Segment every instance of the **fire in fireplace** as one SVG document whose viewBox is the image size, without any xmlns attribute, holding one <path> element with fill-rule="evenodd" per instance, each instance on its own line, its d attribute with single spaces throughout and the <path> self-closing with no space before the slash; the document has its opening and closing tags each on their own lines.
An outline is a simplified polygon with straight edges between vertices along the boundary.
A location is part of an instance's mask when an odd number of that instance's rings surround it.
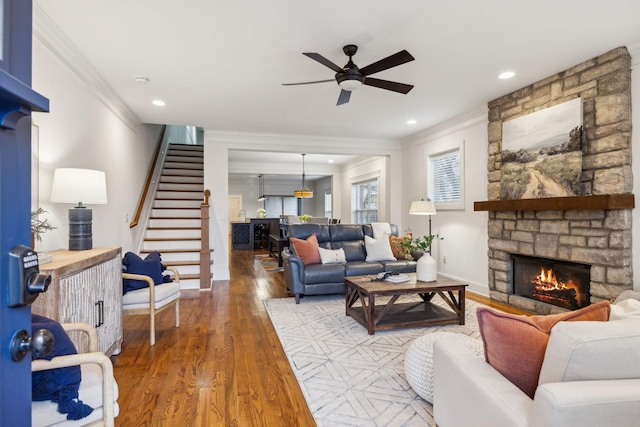
<svg viewBox="0 0 640 427">
<path fill-rule="evenodd" d="M 518 295 L 572 310 L 590 305 L 590 265 L 518 255 L 513 254 L 512 258 L 513 262 L 513 293 Z"/>
</svg>

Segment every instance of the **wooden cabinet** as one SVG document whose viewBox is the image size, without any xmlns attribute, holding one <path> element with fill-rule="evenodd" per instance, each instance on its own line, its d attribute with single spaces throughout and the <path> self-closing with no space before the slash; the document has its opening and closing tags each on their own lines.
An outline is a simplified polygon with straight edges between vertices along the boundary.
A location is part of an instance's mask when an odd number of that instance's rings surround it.
<svg viewBox="0 0 640 427">
<path fill-rule="evenodd" d="M 79 251 L 57 250 L 48 253 L 53 256 L 53 261 L 40 265 L 40 272 L 52 275 L 52 281 L 46 293 L 41 294 L 32 306 L 32 312 L 54 319 L 61 323 L 78 322 L 85 322 L 95 326 L 98 333 L 99 350 L 108 355 L 120 353 L 123 335 L 122 322 L 122 267 L 121 248 L 95 248 L 88 250 Z M 84 335 L 69 333 L 79 352 L 86 351 L 87 345 Z"/>
</svg>

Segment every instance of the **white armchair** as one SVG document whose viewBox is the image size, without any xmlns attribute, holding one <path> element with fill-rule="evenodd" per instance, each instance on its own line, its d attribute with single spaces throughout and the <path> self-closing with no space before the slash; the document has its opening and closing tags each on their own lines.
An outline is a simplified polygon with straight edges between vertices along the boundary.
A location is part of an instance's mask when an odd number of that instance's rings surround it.
<svg viewBox="0 0 640 427">
<path fill-rule="evenodd" d="M 637 426 L 640 413 L 640 318 L 630 318 L 605 322 L 560 322 L 552 328 L 534 398 L 530 398 L 485 361 L 459 342 L 444 336 L 434 342 L 434 418 L 440 427 L 473 426 L 536 426 L 545 427 Z"/>
<path fill-rule="evenodd" d="M 53 426 L 60 427 L 85 426 L 90 425 L 110 427 L 114 426 L 114 418 L 118 415 L 119 409 L 117 402 L 118 394 L 118 388 L 113 373 L 113 367 L 110 359 L 103 353 L 98 351 L 98 341 L 96 329 L 85 323 L 70 323 L 61 325 L 67 331 L 81 331 L 87 333 L 89 344 L 87 353 L 59 356 L 50 360 L 32 360 L 32 372 L 80 365 L 82 378 L 79 389 L 79 399 L 95 409 L 90 415 L 80 420 L 70 421 L 66 419 L 66 414 L 58 413 L 58 405 L 50 401 L 32 401 L 32 426 L 36 427 Z"/>
<path fill-rule="evenodd" d="M 143 280 L 148 283 L 148 287 L 127 292 L 123 297 L 123 314 L 150 314 L 150 344 L 152 347 L 155 343 L 155 318 L 156 314 L 173 305 L 175 306 L 175 327 L 179 328 L 179 309 L 180 287 L 180 280 L 178 270 L 172 267 L 166 267 L 166 271 L 172 273 L 174 281 L 169 283 L 165 283 L 160 286 L 156 286 L 153 279 L 149 276 L 136 274 L 126 273 L 122 274 L 123 279 Z"/>
</svg>

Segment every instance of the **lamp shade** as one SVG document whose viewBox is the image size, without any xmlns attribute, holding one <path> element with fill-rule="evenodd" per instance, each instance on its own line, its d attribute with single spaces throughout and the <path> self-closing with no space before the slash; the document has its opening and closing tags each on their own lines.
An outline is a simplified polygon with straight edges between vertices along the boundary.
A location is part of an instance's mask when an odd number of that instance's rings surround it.
<svg viewBox="0 0 640 427">
<path fill-rule="evenodd" d="M 409 214 L 416 215 L 436 215 L 436 210 L 433 201 L 426 199 L 428 200 L 413 201 L 410 208 Z"/>
<path fill-rule="evenodd" d="M 107 200 L 106 177 L 103 171 L 85 169 L 65 168 L 55 169 L 52 187 L 51 200 L 53 202 L 65 203 L 106 204 Z"/>
</svg>

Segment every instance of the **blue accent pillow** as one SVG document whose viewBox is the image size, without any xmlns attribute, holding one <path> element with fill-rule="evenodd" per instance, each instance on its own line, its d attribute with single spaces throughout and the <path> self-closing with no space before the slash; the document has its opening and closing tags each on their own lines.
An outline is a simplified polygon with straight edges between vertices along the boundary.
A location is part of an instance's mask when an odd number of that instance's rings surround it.
<svg viewBox="0 0 640 427">
<path fill-rule="evenodd" d="M 63 414 L 67 414 L 67 420 L 77 420 L 85 417 L 92 413 L 93 409 L 78 399 L 78 392 L 81 379 L 81 370 L 79 365 L 70 367 L 34 372 L 32 374 L 32 401 L 51 401 L 58 404 L 58 411 Z M 55 341 L 53 351 L 43 359 L 50 360 L 54 357 L 73 354 L 77 354 L 77 350 L 66 332 L 59 323 L 51 319 L 32 313 L 32 334 L 39 329 L 48 329 L 53 335 Z"/>
<path fill-rule="evenodd" d="M 134 253 L 130 252 L 126 253 L 123 259 L 123 272 L 127 273 L 145 275 L 151 277 L 156 285 L 171 281 L 169 277 L 162 274 L 166 267 L 161 262 L 161 256 L 159 252 L 153 251 L 143 259 Z M 123 279 L 123 294 L 129 291 L 140 289 L 148 287 L 147 282 L 143 280 Z"/>
</svg>

